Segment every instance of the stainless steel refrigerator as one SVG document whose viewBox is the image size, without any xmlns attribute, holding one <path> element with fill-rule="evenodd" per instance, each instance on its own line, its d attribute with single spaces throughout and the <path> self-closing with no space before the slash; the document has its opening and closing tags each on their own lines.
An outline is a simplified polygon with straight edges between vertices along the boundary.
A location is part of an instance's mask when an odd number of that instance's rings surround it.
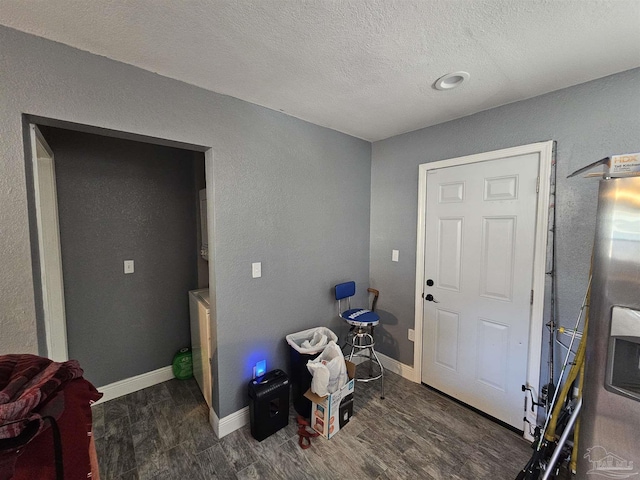
<svg viewBox="0 0 640 480">
<path fill-rule="evenodd" d="M 585 383 L 583 393 L 583 408 L 580 418 L 579 451 L 577 479 L 632 478 L 640 479 L 640 176 L 601 180 L 600 185 L 593 264 L 593 275 L 586 357 Z"/>
</svg>

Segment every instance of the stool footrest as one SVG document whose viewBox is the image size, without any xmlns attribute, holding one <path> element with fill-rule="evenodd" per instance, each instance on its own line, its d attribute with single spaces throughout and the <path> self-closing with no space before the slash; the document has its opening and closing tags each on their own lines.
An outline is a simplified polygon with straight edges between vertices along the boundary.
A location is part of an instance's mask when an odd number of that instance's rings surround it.
<svg viewBox="0 0 640 480">
<path fill-rule="evenodd" d="M 361 378 L 355 378 L 355 381 L 364 383 L 376 380 L 380 380 L 381 398 L 384 399 L 384 369 L 375 351 L 375 341 L 373 336 L 374 324 L 367 327 L 361 326 L 352 326 L 347 336 L 345 346 L 350 346 L 350 355 L 346 356 L 350 361 L 355 357 L 361 357 L 369 360 L 369 377 Z M 373 364 L 377 364 L 380 371 L 377 375 L 373 376 Z"/>
<path fill-rule="evenodd" d="M 366 378 L 355 378 L 354 380 L 357 382 L 361 382 L 365 383 L 371 381 L 378 380 L 382 378 L 383 374 L 382 373 L 374 377 Z"/>
</svg>

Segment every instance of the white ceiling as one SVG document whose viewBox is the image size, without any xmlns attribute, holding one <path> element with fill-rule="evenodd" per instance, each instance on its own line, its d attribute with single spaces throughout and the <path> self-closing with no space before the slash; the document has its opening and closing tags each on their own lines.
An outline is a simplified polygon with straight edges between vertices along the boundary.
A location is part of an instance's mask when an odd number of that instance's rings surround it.
<svg viewBox="0 0 640 480">
<path fill-rule="evenodd" d="M 243 99 L 305 120 L 372 141 L 403 133 L 640 66 L 640 0 L 182 0 L 0 0 L 0 24 L 54 40 L 220 93 Z M 431 87 L 440 75 L 463 69 L 472 74 L 469 81 L 456 90 L 440 92 Z"/>
</svg>

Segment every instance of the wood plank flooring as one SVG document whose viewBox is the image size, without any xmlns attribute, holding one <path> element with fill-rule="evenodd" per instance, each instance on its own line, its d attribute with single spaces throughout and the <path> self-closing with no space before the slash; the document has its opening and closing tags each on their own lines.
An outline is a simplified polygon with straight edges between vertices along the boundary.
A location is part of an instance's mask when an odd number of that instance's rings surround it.
<svg viewBox="0 0 640 480">
<path fill-rule="evenodd" d="M 102 479 L 185 479 L 194 480 L 217 479 L 318 479 L 388 479 L 513 480 L 529 458 L 532 449 L 521 437 L 421 385 L 410 382 L 392 373 L 385 372 L 385 400 L 379 399 L 379 382 L 356 383 L 354 414 L 349 424 L 331 440 L 313 439 L 311 448 L 303 451 L 297 444 L 295 412 L 291 407 L 289 426 L 261 442 L 254 441 L 248 425 L 218 440 L 209 425 L 207 407 L 195 382 L 172 380 L 93 407 L 95 439 Z"/>
</svg>

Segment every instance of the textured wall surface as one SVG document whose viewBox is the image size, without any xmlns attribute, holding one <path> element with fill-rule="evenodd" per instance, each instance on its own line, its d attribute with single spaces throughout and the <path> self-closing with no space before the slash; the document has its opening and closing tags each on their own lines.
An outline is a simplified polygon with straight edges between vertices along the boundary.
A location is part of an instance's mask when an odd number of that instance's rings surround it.
<svg viewBox="0 0 640 480">
<path fill-rule="evenodd" d="M 0 299 L 0 349 L 3 353 L 21 351 L 37 352 L 37 343 L 21 117 L 25 113 L 211 147 L 214 153 L 216 287 L 220 406 L 216 413 L 221 418 L 247 405 L 246 388 L 254 361 L 265 357 L 270 368 L 287 368 L 286 334 L 318 325 L 338 326 L 331 288 L 335 283 L 352 278 L 365 288 L 369 277 L 370 147 L 369 143 L 251 104 L 162 77 L 149 72 L 6 28 L 0 28 L 0 218 Z M 251 262 L 262 262 L 263 278 L 251 279 Z"/>
<path fill-rule="evenodd" d="M 42 128 L 43 133 L 55 155 L 55 161 L 69 356 L 80 361 L 87 379 L 96 385 L 105 385 L 170 365 L 175 352 L 190 344 L 188 291 L 197 288 L 196 192 L 194 182 L 194 154 L 188 151 L 54 128 Z M 123 260 L 135 260 L 135 273 L 124 275 Z"/>
<path fill-rule="evenodd" d="M 415 317 L 414 307 L 417 218 L 418 164 L 548 140 L 557 140 L 557 269 L 559 318 L 562 323 L 575 322 L 587 283 L 594 231 L 598 181 L 577 178 L 567 179 L 567 175 L 579 168 L 611 154 L 640 152 L 640 68 L 584 84 L 375 143 L 372 150 L 371 251 L 370 275 L 372 285 L 381 291 L 379 305 L 383 318 L 381 351 L 407 365 L 413 365 L 413 343 L 407 340 L 407 328 L 413 328 Z M 400 249 L 399 263 L 391 263 L 391 249 Z"/>
</svg>

